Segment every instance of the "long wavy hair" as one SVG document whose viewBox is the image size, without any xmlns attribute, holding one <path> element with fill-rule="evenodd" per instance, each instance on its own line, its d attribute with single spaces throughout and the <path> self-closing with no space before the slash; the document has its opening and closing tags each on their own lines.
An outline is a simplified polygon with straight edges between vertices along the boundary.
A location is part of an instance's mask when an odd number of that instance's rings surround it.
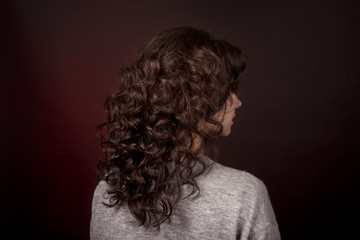
<svg viewBox="0 0 360 240">
<path fill-rule="evenodd" d="M 126 204 L 139 226 L 160 228 L 161 223 L 168 221 L 178 201 L 189 196 L 197 197 L 200 191 L 196 178 L 204 173 L 209 166 L 201 156 L 203 149 L 210 149 L 217 153 L 216 140 L 222 131 L 222 123 L 213 116 L 225 108 L 232 92 L 236 92 L 240 79 L 246 68 L 246 57 L 240 49 L 223 40 L 216 39 L 201 29 L 186 26 L 167 29 L 157 34 L 138 50 L 135 61 L 131 65 L 121 68 L 119 90 L 107 98 L 104 107 L 108 119 L 97 127 L 97 134 L 101 142 L 101 147 L 105 154 L 97 166 L 97 181 L 105 180 L 108 186 L 109 201 L 103 204 L 114 207 Z M 182 187 L 185 183 L 193 189 L 190 194 L 184 197 Z M 199 122 L 204 122 L 214 128 L 204 128 Z M 200 145 L 196 143 L 195 138 L 200 139 Z"/>
</svg>

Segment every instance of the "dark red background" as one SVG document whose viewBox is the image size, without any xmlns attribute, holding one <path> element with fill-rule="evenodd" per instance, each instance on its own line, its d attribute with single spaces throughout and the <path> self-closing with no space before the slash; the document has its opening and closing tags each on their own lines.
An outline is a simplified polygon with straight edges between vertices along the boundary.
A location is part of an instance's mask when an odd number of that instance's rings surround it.
<svg viewBox="0 0 360 240">
<path fill-rule="evenodd" d="M 95 125 L 106 119 L 102 106 L 106 96 L 116 90 L 117 84 L 116 74 L 122 65 L 131 61 L 137 48 L 154 33 L 167 27 L 178 25 L 198 26 L 241 47 L 248 56 L 249 69 L 241 86 L 243 107 L 238 110 L 232 134 L 220 140 L 222 164 L 248 171 L 264 181 L 268 189 L 279 224 L 283 239 L 350 239 L 358 224 L 353 218 L 358 218 L 359 202 L 357 182 L 359 166 L 359 70 L 360 56 L 359 18 L 357 1 L 193 1 L 94 1 L 26 0 L 20 1 L 3 1 L 1 19 L 4 24 L 1 68 L 2 76 L 1 99 L 2 149 L 1 173 L 2 239 L 14 239 L 19 236 L 52 239 L 88 239 L 93 183 L 96 161 L 101 154 L 95 134 Z"/>
</svg>

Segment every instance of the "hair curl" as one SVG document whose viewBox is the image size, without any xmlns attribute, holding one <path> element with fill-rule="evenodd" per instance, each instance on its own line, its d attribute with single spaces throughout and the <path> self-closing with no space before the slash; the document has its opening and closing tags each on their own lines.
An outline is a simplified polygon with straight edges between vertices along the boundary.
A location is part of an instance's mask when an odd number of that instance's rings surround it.
<svg viewBox="0 0 360 240">
<path fill-rule="evenodd" d="M 98 181 L 105 180 L 109 186 L 108 193 L 110 197 L 107 206 L 115 207 L 127 202 L 128 207 L 140 226 L 159 228 L 164 221 L 169 220 L 175 205 L 182 197 L 182 184 L 189 184 L 193 189 L 188 197 L 200 191 L 195 179 L 209 167 L 199 156 L 201 150 L 210 147 L 216 152 L 216 139 L 222 131 L 222 123 L 213 118 L 224 106 L 231 93 L 236 91 L 240 78 L 246 69 L 246 59 L 242 51 L 224 40 L 215 39 L 208 33 L 200 29 L 191 27 L 176 27 L 162 31 L 149 40 L 137 53 L 137 57 L 132 65 L 122 68 L 120 73 L 121 79 L 118 92 L 107 97 L 104 107 L 107 115 L 107 121 L 97 126 L 98 133 L 105 156 L 97 165 Z M 198 126 L 201 120 L 217 127 L 212 131 L 206 130 Z M 201 137 L 199 148 L 195 149 L 195 136 Z M 196 170 L 195 165 L 202 166 Z"/>
</svg>

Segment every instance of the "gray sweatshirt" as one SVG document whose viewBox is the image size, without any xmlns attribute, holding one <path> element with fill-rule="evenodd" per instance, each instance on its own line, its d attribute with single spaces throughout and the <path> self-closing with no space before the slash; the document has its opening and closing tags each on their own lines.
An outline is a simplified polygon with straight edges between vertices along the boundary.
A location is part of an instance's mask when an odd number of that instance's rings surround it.
<svg viewBox="0 0 360 240">
<path fill-rule="evenodd" d="M 200 193 L 199 197 L 194 199 L 190 197 L 182 200 L 177 204 L 171 217 L 171 223 L 166 222 L 161 225 L 160 231 L 151 230 L 150 227 L 146 232 L 144 227 L 139 227 L 130 223 L 135 220 L 126 205 L 123 205 L 118 208 L 108 208 L 101 203 L 108 201 L 106 197 L 106 183 L 102 181 L 97 186 L 94 194 L 92 206 L 92 213 L 90 227 L 90 240 L 120 239 L 179 239 L 183 240 L 190 239 L 202 240 L 219 239 L 225 240 L 227 239 L 280 240 L 280 235 L 279 230 L 266 187 L 261 180 L 246 172 L 224 166 L 218 163 L 215 163 L 208 174 L 198 177 L 196 180 L 200 188 Z M 203 156 L 208 160 L 212 162 L 210 158 Z M 183 190 L 186 194 L 187 189 Z"/>
</svg>

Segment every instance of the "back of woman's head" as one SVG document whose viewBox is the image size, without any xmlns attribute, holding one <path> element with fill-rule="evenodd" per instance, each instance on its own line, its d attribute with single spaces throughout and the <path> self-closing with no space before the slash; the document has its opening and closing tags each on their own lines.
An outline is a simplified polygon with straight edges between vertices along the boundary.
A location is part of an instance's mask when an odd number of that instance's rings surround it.
<svg viewBox="0 0 360 240">
<path fill-rule="evenodd" d="M 214 39 L 208 32 L 192 27 L 177 27 L 162 31 L 149 40 L 138 52 L 134 63 L 121 70 L 121 82 L 118 92 L 108 97 L 104 106 L 107 113 L 107 121 L 98 126 L 105 157 L 98 165 L 98 178 L 106 181 L 109 185 L 110 200 L 108 206 L 119 206 L 125 202 L 140 225 L 159 227 L 161 223 L 169 219 L 174 206 L 182 197 L 182 184 L 188 184 L 193 187 L 192 195 L 200 191 L 195 178 L 203 173 L 208 166 L 199 156 L 205 147 L 215 147 L 215 141 L 222 131 L 222 124 L 213 116 L 225 107 L 231 93 L 236 91 L 240 78 L 246 67 L 245 55 L 236 47 L 223 40 Z M 213 128 L 204 127 L 201 122 L 214 126 Z"/>
</svg>

